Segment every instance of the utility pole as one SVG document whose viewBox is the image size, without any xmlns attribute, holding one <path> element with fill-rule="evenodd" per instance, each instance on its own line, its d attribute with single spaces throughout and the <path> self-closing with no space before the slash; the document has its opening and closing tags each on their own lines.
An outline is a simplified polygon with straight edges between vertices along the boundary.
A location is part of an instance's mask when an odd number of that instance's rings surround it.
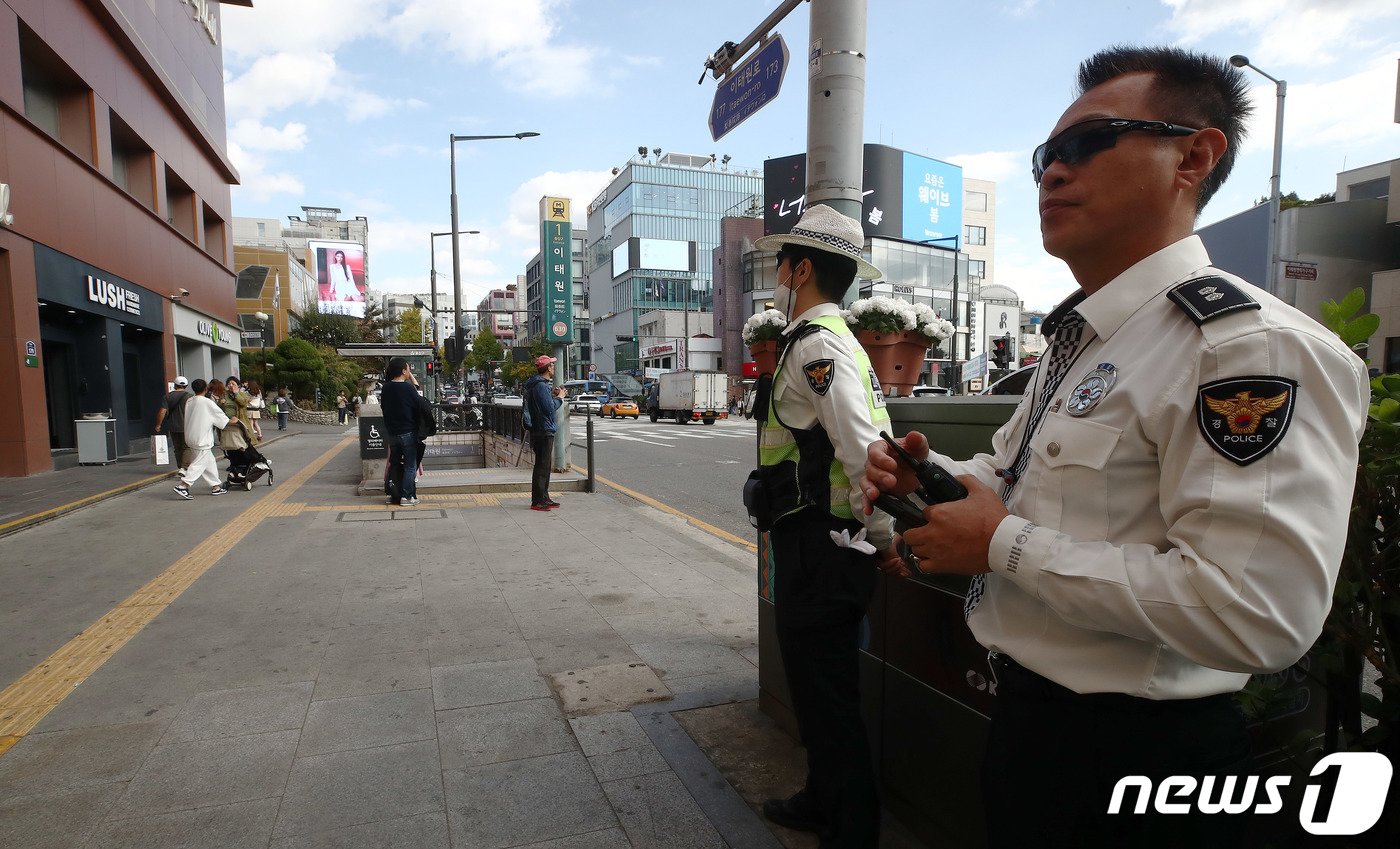
<svg viewBox="0 0 1400 849">
<path fill-rule="evenodd" d="M 810 29 L 806 204 L 824 203 L 859 222 L 862 218 L 863 158 L 863 126 L 866 56 L 867 0 L 811 0 Z M 842 304 L 853 301 L 859 292 L 854 281 Z"/>
</svg>

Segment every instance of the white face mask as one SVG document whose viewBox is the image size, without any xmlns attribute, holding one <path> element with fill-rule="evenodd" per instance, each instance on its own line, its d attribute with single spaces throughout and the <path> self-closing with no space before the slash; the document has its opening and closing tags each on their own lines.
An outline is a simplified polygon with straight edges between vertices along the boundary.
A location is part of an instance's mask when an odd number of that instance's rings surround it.
<svg viewBox="0 0 1400 849">
<path fill-rule="evenodd" d="M 786 281 L 779 280 L 774 292 L 774 306 L 790 319 L 794 317 L 793 313 L 796 305 L 796 290 L 790 286 L 792 279 L 791 260 L 789 260 L 790 273 Z M 785 298 L 783 292 L 787 293 Z"/>
</svg>

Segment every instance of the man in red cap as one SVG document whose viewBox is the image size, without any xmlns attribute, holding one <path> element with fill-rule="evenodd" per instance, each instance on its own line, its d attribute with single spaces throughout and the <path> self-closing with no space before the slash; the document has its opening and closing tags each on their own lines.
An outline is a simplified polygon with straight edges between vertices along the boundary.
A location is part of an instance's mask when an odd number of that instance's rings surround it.
<svg viewBox="0 0 1400 849">
<path fill-rule="evenodd" d="M 556 427 L 556 411 L 562 404 L 564 387 L 553 387 L 556 358 L 542 355 L 535 359 L 537 374 L 525 383 L 523 409 L 534 459 L 532 482 L 532 511 L 546 511 L 557 508 L 561 505 L 550 498 L 548 490 L 553 458 Z"/>
</svg>

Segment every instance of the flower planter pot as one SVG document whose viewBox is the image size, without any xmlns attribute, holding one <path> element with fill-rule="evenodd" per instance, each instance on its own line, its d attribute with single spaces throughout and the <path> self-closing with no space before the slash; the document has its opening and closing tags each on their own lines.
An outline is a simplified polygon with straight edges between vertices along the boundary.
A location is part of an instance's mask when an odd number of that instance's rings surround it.
<svg viewBox="0 0 1400 849">
<path fill-rule="evenodd" d="M 772 374 L 776 371 L 780 348 L 779 340 L 770 340 L 752 343 L 749 347 L 750 352 L 757 367 L 758 374 Z"/>
<path fill-rule="evenodd" d="M 930 348 L 929 339 L 912 331 L 886 333 L 864 330 L 859 330 L 854 333 L 868 355 L 884 393 L 894 396 L 907 396 L 918 383 L 926 354 Z"/>
</svg>

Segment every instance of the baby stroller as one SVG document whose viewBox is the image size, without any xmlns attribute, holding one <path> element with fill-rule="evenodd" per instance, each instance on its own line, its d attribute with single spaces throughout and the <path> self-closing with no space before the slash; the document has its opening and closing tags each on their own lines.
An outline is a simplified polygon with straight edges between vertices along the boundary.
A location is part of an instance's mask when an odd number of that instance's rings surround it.
<svg viewBox="0 0 1400 849">
<path fill-rule="evenodd" d="M 254 483 L 266 474 L 268 487 L 273 485 L 274 477 L 270 461 L 250 444 L 246 448 L 226 450 L 225 454 L 230 463 L 226 483 L 227 488 L 241 487 L 250 492 Z"/>
</svg>

